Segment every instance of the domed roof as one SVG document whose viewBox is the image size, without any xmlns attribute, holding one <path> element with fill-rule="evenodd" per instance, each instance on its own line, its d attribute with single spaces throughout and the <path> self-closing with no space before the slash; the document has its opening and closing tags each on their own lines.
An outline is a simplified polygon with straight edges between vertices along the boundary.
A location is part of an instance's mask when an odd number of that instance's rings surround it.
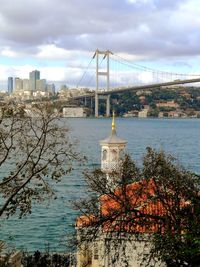
<svg viewBox="0 0 200 267">
<path fill-rule="evenodd" d="M 109 137 L 105 139 L 100 141 L 101 146 L 102 145 L 107 144 L 124 144 L 124 146 L 127 142 L 127 141 L 118 137 L 116 133 L 115 122 L 115 118 L 114 113 L 113 111 L 112 125 L 112 129 L 111 133 Z"/>
<path fill-rule="evenodd" d="M 113 130 L 112 131 L 109 137 L 105 139 L 100 141 L 100 143 L 101 145 L 106 144 L 125 144 L 128 142 L 125 140 L 120 138 L 116 135 L 116 131 L 115 129 Z"/>
</svg>

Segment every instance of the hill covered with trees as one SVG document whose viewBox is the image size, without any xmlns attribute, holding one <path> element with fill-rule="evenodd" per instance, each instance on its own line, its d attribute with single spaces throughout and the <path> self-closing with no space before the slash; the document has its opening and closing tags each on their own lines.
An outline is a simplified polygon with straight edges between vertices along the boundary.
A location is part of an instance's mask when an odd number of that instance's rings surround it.
<svg viewBox="0 0 200 267">
<path fill-rule="evenodd" d="M 174 113 L 177 112 L 183 116 L 188 117 L 200 117 L 200 87 L 169 87 L 165 88 L 156 88 L 146 91 L 141 90 L 136 92 L 129 92 L 111 95 L 111 106 L 116 112 L 117 116 L 122 116 L 127 113 L 132 114 L 140 111 L 144 109 L 148 109 L 148 116 L 156 117 L 161 116 L 167 117 Z M 105 110 L 105 101 L 101 101 L 99 106 L 100 114 L 104 116 Z"/>
</svg>

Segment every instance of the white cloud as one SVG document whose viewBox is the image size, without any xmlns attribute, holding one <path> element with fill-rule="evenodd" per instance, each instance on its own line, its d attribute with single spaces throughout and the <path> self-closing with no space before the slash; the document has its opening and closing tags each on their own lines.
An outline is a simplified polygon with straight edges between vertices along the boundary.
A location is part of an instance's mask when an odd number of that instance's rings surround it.
<svg viewBox="0 0 200 267">
<path fill-rule="evenodd" d="M 122 86 L 131 86 L 143 84 L 150 84 L 154 82 L 153 75 L 151 72 L 139 71 L 133 70 L 125 71 L 121 70 L 122 71 L 118 71 L 117 78 L 115 72 L 111 72 L 110 77 L 110 83 L 111 87 Z"/>
<path fill-rule="evenodd" d="M 126 1 L 132 4 L 138 4 L 136 3 L 140 4 L 143 4 L 148 3 L 153 1 L 150 0 L 128 0 Z"/>
<path fill-rule="evenodd" d="M 149 84 L 154 83 L 153 74 L 150 72 L 141 72 L 138 78 L 139 80 L 140 82 L 141 80 L 142 85 L 144 83 L 145 84 Z"/>
<path fill-rule="evenodd" d="M 42 59 L 57 60 L 66 60 L 66 58 L 69 58 L 71 54 L 71 52 L 64 49 L 65 48 L 60 48 L 53 44 L 49 44 L 51 45 L 42 45 L 38 47 L 39 51 L 37 55 L 36 54 L 36 58 Z"/>
<path fill-rule="evenodd" d="M 37 0 L 33 1 L 21 0 L 15 0 L 15 7 L 12 0 L 1 0 L 0 21 L 0 55 L 2 58 L 1 62 L 5 62 L 6 57 L 13 68 L 4 67 L 10 70 L 3 72 L 0 76 L 7 80 L 7 74 L 28 77 L 28 72 L 33 69 L 37 69 L 41 70 L 41 75 L 45 78 L 53 80 L 69 80 L 78 79 L 89 62 L 96 48 L 101 50 L 108 49 L 130 60 L 139 62 L 144 61 L 155 62 L 162 59 L 163 65 L 167 62 L 172 65 L 181 59 L 186 63 L 192 58 L 197 58 L 200 54 L 200 34 L 199 30 L 200 24 L 200 6 L 197 0 L 123 0 L 119 1 L 113 0 L 66 0 Z M 27 64 L 24 66 L 17 66 L 20 64 Z M 22 59 L 20 63 L 19 58 Z"/>
<path fill-rule="evenodd" d="M 0 52 L 1 55 L 9 58 L 15 58 L 20 56 L 20 54 L 16 52 L 9 47 L 3 47 Z"/>
</svg>

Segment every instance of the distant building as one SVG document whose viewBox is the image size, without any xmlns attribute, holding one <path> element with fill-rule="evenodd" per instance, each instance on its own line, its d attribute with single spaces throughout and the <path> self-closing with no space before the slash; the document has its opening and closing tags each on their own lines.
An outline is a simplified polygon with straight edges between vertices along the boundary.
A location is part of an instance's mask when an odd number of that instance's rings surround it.
<svg viewBox="0 0 200 267">
<path fill-rule="evenodd" d="M 61 85 L 60 90 L 60 91 L 64 91 L 70 89 L 65 85 Z"/>
<path fill-rule="evenodd" d="M 139 111 L 137 110 L 131 110 L 133 111 L 129 111 L 122 116 L 126 118 L 133 117 L 138 117 L 138 115 Z"/>
<path fill-rule="evenodd" d="M 13 91 L 13 77 L 8 77 L 8 94 L 11 95 Z"/>
<path fill-rule="evenodd" d="M 180 91 L 180 95 L 188 99 L 192 98 L 191 97 L 191 94 L 186 91 L 182 91 L 181 93 Z"/>
<path fill-rule="evenodd" d="M 158 116 L 159 118 L 163 118 L 164 117 L 164 113 L 163 112 L 159 112 Z"/>
<path fill-rule="evenodd" d="M 144 95 L 140 95 L 142 96 L 139 96 L 140 103 L 143 104 L 145 103 L 146 97 Z"/>
<path fill-rule="evenodd" d="M 64 107 L 63 110 L 63 117 L 86 117 L 86 113 L 84 108 L 80 107 Z"/>
<path fill-rule="evenodd" d="M 159 107 L 165 107 L 174 108 L 178 108 L 179 106 L 178 102 L 177 104 L 173 99 L 172 101 L 160 102 L 156 103 L 156 106 Z"/>
<path fill-rule="evenodd" d="M 71 98 L 72 96 L 71 90 L 65 85 L 62 85 L 60 89 L 59 94 L 60 98 Z"/>
<path fill-rule="evenodd" d="M 23 89 L 22 87 L 23 91 L 30 91 L 30 80 L 28 79 L 23 79 Z"/>
<path fill-rule="evenodd" d="M 37 80 L 36 81 L 36 91 L 38 91 L 45 92 L 46 90 L 46 79 L 39 79 Z"/>
<path fill-rule="evenodd" d="M 37 70 L 35 70 L 29 73 L 30 85 L 30 90 L 32 91 L 36 91 L 36 80 L 39 80 L 40 78 L 40 72 Z"/>
<path fill-rule="evenodd" d="M 82 91 L 78 89 L 70 89 L 70 93 L 72 97 L 74 97 L 78 96 L 82 94 Z"/>
<path fill-rule="evenodd" d="M 151 95 L 152 93 L 152 91 L 148 90 L 140 90 L 136 92 L 137 97 L 138 96 L 143 95 Z"/>
<path fill-rule="evenodd" d="M 13 96 L 22 100 L 24 100 L 43 97 L 48 97 L 51 95 L 55 94 L 55 85 L 53 84 L 48 84 L 47 86 L 46 79 L 40 79 L 40 72 L 36 70 L 35 70 L 29 73 L 29 79 L 21 79 L 17 77 L 15 79 L 15 89 L 13 93 Z"/>
<path fill-rule="evenodd" d="M 15 91 L 22 91 L 23 89 L 23 80 L 17 77 L 15 79 Z"/>
<path fill-rule="evenodd" d="M 146 118 L 148 114 L 149 109 L 148 111 L 148 109 L 144 109 L 138 112 L 138 117 L 142 118 Z"/>
<path fill-rule="evenodd" d="M 169 112 L 168 113 L 168 117 L 177 118 L 182 118 L 180 117 L 185 118 L 186 116 L 186 114 L 184 112 L 180 111 L 171 111 Z"/>
<path fill-rule="evenodd" d="M 47 97 L 50 95 L 45 91 L 35 91 L 35 93 L 34 91 L 32 95 L 34 99 L 40 99 L 42 97 Z"/>
<path fill-rule="evenodd" d="M 54 95 L 55 93 L 55 86 L 52 82 L 52 84 L 47 84 L 47 92 Z"/>
</svg>

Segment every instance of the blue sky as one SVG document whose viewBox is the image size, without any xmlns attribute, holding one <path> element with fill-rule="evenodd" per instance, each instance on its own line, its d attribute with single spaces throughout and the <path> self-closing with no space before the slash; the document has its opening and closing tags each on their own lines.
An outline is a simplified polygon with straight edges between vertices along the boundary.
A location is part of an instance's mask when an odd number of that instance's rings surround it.
<svg viewBox="0 0 200 267">
<path fill-rule="evenodd" d="M 96 48 L 103 49 L 108 49 L 133 62 L 165 71 L 183 72 L 200 74 L 200 5 L 198 0 L 83 0 L 1 0 L 0 17 L 0 90 L 5 89 L 8 76 L 17 76 L 23 78 L 28 78 L 29 72 L 34 69 L 40 69 L 42 78 L 59 83 L 65 83 L 70 86 L 76 85 L 81 77 L 84 69 L 89 62 Z"/>
</svg>

